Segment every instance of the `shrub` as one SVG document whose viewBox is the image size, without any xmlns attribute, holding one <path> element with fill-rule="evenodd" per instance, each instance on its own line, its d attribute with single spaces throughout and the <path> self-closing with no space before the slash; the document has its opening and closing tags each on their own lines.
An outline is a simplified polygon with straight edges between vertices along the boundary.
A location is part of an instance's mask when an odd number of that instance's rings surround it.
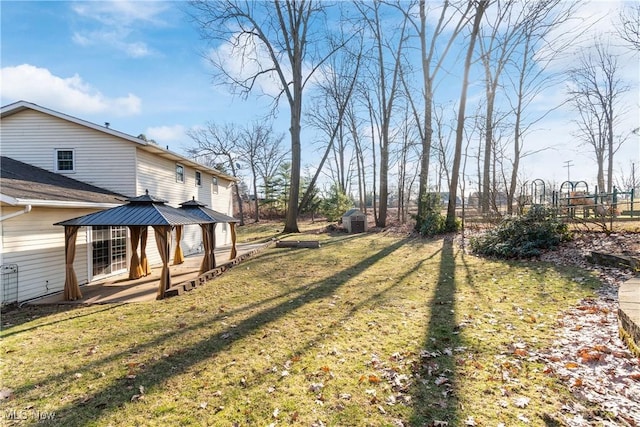
<svg viewBox="0 0 640 427">
<path fill-rule="evenodd" d="M 566 224 L 555 218 L 552 211 L 543 207 L 533 207 L 524 216 L 508 218 L 504 220 L 495 228 L 481 236 L 469 239 L 472 251 L 478 254 L 503 258 L 530 258 L 540 255 L 542 250 L 554 248 L 571 237 Z"/>
<path fill-rule="evenodd" d="M 320 213 L 326 217 L 328 221 L 336 221 L 341 218 L 344 213 L 353 206 L 353 201 L 340 189 L 336 185 L 332 185 L 327 195 L 320 203 Z"/>
<path fill-rule="evenodd" d="M 423 201 L 425 204 L 425 213 L 423 217 L 416 217 L 416 229 L 423 236 L 429 237 L 446 232 L 459 230 L 460 223 L 456 218 L 456 221 L 452 227 L 448 227 L 446 221 L 446 217 L 441 214 L 443 207 L 439 194 L 435 193 L 427 193 Z"/>
</svg>

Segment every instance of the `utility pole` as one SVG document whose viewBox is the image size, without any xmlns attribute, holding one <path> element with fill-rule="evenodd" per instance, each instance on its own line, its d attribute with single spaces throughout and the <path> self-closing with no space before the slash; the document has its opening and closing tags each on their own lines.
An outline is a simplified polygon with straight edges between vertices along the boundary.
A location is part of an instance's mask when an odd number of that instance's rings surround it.
<svg viewBox="0 0 640 427">
<path fill-rule="evenodd" d="M 567 181 L 571 182 L 570 181 L 570 167 L 575 165 L 572 162 L 572 160 L 567 160 L 569 161 L 564 161 L 565 165 L 564 167 L 568 168 L 567 169 Z"/>
</svg>

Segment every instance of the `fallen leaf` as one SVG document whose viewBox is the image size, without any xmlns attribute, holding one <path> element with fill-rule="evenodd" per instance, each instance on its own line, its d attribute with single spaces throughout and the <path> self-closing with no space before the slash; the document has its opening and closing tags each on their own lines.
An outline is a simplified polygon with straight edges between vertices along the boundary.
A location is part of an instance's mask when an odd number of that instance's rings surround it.
<svg viewBox="0 0 640 427">
<path fill-rule="evenodd" d="M 381 381 L 379 377 L 375 375 L 369 375 L 368 379 L 369 383 L 373 383 L 376 384 L 380 382 Z"/>
<path fill-rule="evenodd" d="M 527 407 L 529 404 L 530 403 L 530 399 L 526 397 L 520 397 L 516 399 L 515 399 L 514 403 L 516 407 L 523 408 Z"/>
<path fill-rule="evenodd" d="M 525 357 L 529 354 L 528 353 L 526 350 L 522 349 L 515 349 L 514 352 L 514 354 L 518 356 Z"/>
<path fill-rule="evenodd" d="M 580 365 L 574 362 L 568 362 L 566 363 L 565 364 L 565 368 L 570 369 L 577 369 Z"/>
</svg>

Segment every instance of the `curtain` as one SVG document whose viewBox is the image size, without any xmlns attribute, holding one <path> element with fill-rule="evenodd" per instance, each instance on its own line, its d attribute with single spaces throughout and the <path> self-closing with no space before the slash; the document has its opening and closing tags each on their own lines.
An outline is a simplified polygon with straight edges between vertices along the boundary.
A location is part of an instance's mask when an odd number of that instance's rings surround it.
<svg viewBox="0 0 640 427">
<path fill-rule="evenodd" d="M 142 270 L 143 276 L 148 276 L 151 272 L 146 254 L 146 248 L 148 232 L 148 227 L 142 225 L 140 237 L 141 235 L 140 263 Z"/>
<path fill-rule="evenodd" d="M 79 228 L 79 226 L 65 226 L 65 272 L 64 295 L 64 301 L 74 301 L 82 298 L 82 296 L 74 269 L 73 265 L 76 249 L 76 239 Z"/>
<path fill-rule="evenodd" d="M 236 223 L 231 222 L 233 223 L 229 223 L 231 231 L 232 248 L 231 251 L 230 259 L 234 259 L 237 255 L 236 246 L 236 241 L 237 237 L 236 236 L 236 231 L 235 229 Z"/>
<path fill-rule="evenodd" d="M 132 253 L 130 262 L 129 273 L 129 280 L 137 279 L 143 276 L 144 274 L 137 251 L 140 240 L 141 228 L 140 226 L 130 226 L 131 234 L 130 240 Z"/>
<path fill-rule="evenodd" d="M 203 250 L 203 258 L 201 264 L 200 271 L 199 269 L 199 274 L 203 274 L 210 270 L 210 237 L 209 228 L 208 224 L 200 224 L 202 232 Z"/>
<path fill-rule="evenodd" d="M 171 279 L 169 266 L 169 262 L 171 250 L 171 226 L 154 226 L 157 247 L 163 263 L 158 292 L 157 299 L 163 299 L 165 295 L 165 291 L 171 287 Z"/>
<path fill-rule="evenodd" d="M 179 225 L 175 227 L 176 231 L 176 246 L 174 256 L 173 265 L 175 265 L 182 264 L 184 261 L 184 257 L 183 252 L 180 245 L 182 235 L 183 227 L 182 225 Z"/>
</svg>

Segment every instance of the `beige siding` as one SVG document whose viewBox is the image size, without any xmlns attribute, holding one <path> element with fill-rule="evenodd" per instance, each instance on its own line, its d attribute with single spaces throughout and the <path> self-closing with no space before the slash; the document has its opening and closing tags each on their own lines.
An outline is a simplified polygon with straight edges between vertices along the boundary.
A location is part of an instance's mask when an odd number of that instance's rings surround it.
<svg viewBox="0 0 640 427">
<path fill-rule="evenodd" d="M 232 215 L 232 187 L 230 182 L 218 177 L 218 192 L 213 194 L 213 175 L 201 170 L 201 186 L 196 186 L 195 169 L 184 164 L 184 183 L 178 182 L 176 178 L 176 166 L 177 162 L 159 157 L 138 148 L 137 158 L 138 162 L 138 194 L 144 194 L 147 189 L 151 195 L 167 200 L 169 205 L 176 207 L 181 203 L 195 198 L 209 207 L 227 215 Z M 202 244 L 202 237 L 198 227 L 194 226 L 185 230 L 181 245 L 185 255 L 196 253 Z M 221 224 L 216 227 L 216 242 L 218 246 L 226 245 L 231 243 L 229 228 L 227 224 Z"/>
<path fill-rule="evenodd" d="M 74 149 L 76 172 L 65 174 L 69 177 L 129 196 L 135 196 L 135 147 L 133 143 L 96 130 L 32 110 L 25 111 L 2 118 L 2 155 L 54 172 L 55 172 L 55 149 Z"/>
<path fill-rule="evenodd" d="M 96 210 L 78 209 L 51 209 L 34 207 L 30 213 L 15 217 L 2 222 L 2 265 L 18 264 L 18 285 L 17 300 L 22 301 L 43 295 L 63 290 L 65 277 L 64 227 L 52 225 L 56 222 L 94 212 Z M 83 227 L 78 231 L 76 255 L 74 267 L 80 284 L 85 284 L 89 281 L 87 237 L 87 230 Z M 13 290 L 4 290 L 8 298 L 15 294 Z"/>
</svg>

